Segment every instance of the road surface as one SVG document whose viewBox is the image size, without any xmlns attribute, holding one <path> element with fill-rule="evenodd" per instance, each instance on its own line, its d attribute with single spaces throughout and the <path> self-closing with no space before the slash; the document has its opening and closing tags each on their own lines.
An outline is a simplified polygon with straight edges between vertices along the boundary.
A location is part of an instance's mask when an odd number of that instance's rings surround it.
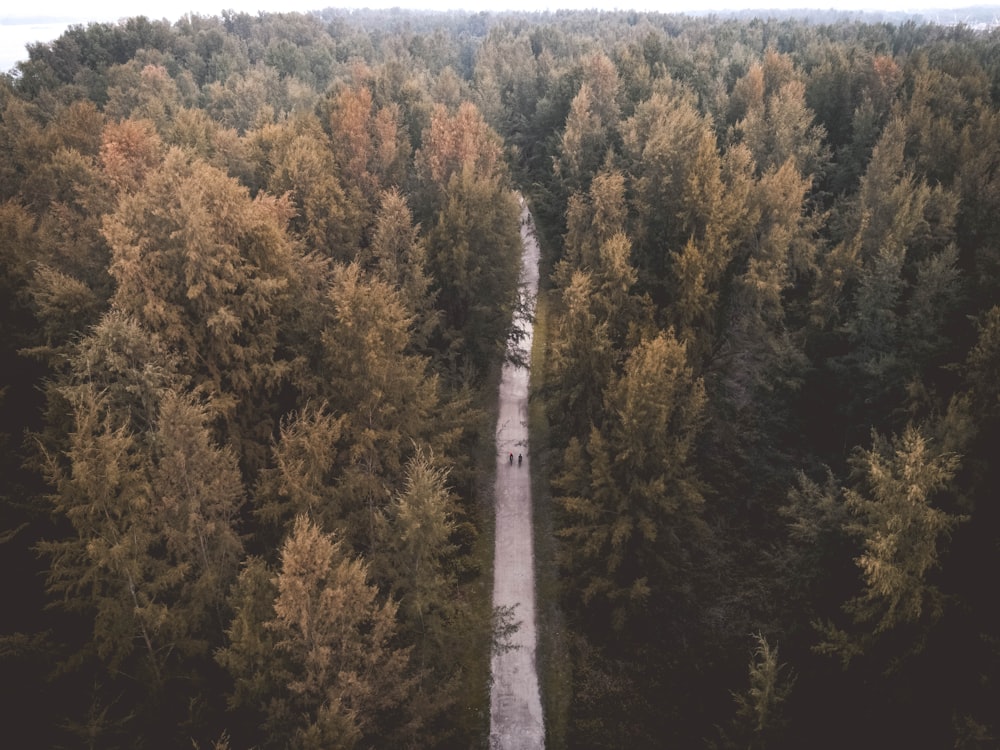
<svg viewBox="0 0 1000 750">
<path fill-rule="evenodd" d="M 492 676 L 490 746 L 497 750 L 531 750 L 544 747 L 544 729 L 536 664 L 535 590 L 530 472 L 531 461 L 528 440 L 528 387 L 534 301 L 537 294 L 539 249 L 530 213 L 522 198 L 521 231 L 523 250 L 520 284 L 523 313 L 515 313 L 514 326 L 525 334 L 508 346 L 508 358 L 503 367 L 499 392 L 499 413 L 496 434 L 497 458 L 495 490 L 496 519 L 493 600 L 493 607 L 514 607 L 514 620 L 519 625 L 505 648 L 495 649 L 491 661 Z"/>
</svg>

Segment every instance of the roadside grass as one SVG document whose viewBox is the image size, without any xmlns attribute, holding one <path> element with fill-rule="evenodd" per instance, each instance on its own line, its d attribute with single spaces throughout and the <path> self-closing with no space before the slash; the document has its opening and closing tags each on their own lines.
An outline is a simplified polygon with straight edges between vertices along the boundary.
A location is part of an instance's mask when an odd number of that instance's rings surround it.
<svg viewBox="0 0 1000 750">
<path fill-rule="evenodd" d="M 549 292 L 540 289 L 537 297 L 531 358 L 531 376 L 529 396 L 529 429 L 531 456 L 537 626 L 538 637 L 537 661 L 546 732 L 546 749 L 565 750 L 572 691 L 571 663 L 565 636 L 565 625 L 559 605 L 559 582 L 556 556 L 555 517 L 549 482 L 552 463 L 549 451 L 549 426 L 543 397 L 546 371 L 549 312 Z"/>
</svg>

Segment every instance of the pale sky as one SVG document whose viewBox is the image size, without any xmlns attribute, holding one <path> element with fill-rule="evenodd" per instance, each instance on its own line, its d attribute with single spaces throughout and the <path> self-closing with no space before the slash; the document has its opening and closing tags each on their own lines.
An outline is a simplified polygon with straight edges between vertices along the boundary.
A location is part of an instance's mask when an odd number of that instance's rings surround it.
<svg viewBox="0 0 1000 750">
<path fill-rule="evenodd" d="M 83 4 L 77 0 L 44 0 L 38 3 L 14 4 L 0 12 L 0 21 L 23 17 L 85 18 L 89 20 L 105 20 L 137 15 L 175 20 L 186 12 L 194 11 L 206 15 L 219 15 L 224 8 L 254 13 L 260 10 L 276 12 L 314 10 L 329 6 L 340 7 L 447 9 L 483 10 L 520 9 L 621 8 L 666 12 L 721 10 L 737 8 L 835 8 L 839 10 L 894 10 L 969 6 L 983 3 L 973 0 L 848 0 L 575 0 L 399 0 L 360 0 L 354 3 L 323 2 L 314 0 L 221 0 L 217 7 L 188 0 L 112 0 Z"/>
<path fill-rule="evenodd" d="M 189 12 L 210 16 L 219 15 L 225 9 L 255 13 L 259 11 L 278 12 L 302 12 L 330 7 L 400 8 L 446 10 L 459 9 L 474 11 L 583 9 L 587 8 L 626 9 L 665 12 L 728 10 L 739 8 L 765 8 L 772 9 L 811 8 L 844 10 L 922 11 L 931 8 L 966 7 L 983 3 L 976 0 L 359 0 L 349 3 L 314 0 L 219 0 L 219 6 L 185 0 L 104 0 L 97 2 L 82 2 L 78 0 L 41 0 L 35 3 L 8 2 L 0 14 L 0 71 L 9 70 L 16 61 L 26 57 L 25 44 L 38 41 L 51 41 L 60 35 L 67 25 L 94 22 L 113 22 L 130 16 L 143 15 L 153 19 L 166 19 L 172 22 Z"/>
</svg>

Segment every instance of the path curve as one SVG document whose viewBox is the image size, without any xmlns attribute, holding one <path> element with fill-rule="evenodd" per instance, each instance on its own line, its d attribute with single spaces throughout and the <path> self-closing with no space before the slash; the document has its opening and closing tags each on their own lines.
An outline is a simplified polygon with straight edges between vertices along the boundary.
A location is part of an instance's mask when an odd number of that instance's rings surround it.
<svg viewBox="0 0 1000 750">
<path fill-rule="evenodd" d="M 490 661 L 492 677 L 490 747 L 499 750 L 531 750 L 544 748 L 544 728 L 536 663 L 536 642 L 535 591 L 529 445 L 528 440 L 528 395 L 530 354 L 533 330 L 532 321 L 538 285 L 539 247 L 530 212 L 522 197 L 521 210 L 522 265 L 520 279 L 521 311 L 515 313 L 514 326 L 525 334 L 508 346 L 508 356 L 502 368 L 496 436 L 497 456 L 495 491 L 496 519 L 493 600 L 493 607 L 514 607 L 514 621 L 520 625 L 508 644 L 511 648 L 495 650 Z M 517 457 L 520 453 L 524 459 L 520 466 Z M 515 458 L 511 465 L 509 459 L 511 452 Z"/>
</svg>

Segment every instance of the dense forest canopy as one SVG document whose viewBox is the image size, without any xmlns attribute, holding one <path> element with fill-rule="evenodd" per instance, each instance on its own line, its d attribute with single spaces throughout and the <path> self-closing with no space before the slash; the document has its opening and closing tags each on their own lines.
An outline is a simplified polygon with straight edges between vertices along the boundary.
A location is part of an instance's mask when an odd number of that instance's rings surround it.
<svg viewBox="0 0 1000 750">
<path fill-rule="evenodd" d="M 550 747 L 996 747 L 1000 733 L 1000 630 L 992 575 L 1000 566 L 997 445 L 1000 424 L 1000 39 L 994 31 L 833 15 L 786 19 L 587 12 L 476 14 L 325 10 L 314 14 L 190 15 L 173 24 L 141 18 L 72 28 L 0 78 L 0 513 L 5 613 L 0 625 L 3 733 L 34 747 L 485 747 L 488 730 L 490 472 L 494 470 L 491 408 L 518 288 L 520 190 L 532 207 L 544 247 L 531 437 L 541 508 L 539 571 L 558 584 L 541 609 L 543 699 Z"/>
</svg>

